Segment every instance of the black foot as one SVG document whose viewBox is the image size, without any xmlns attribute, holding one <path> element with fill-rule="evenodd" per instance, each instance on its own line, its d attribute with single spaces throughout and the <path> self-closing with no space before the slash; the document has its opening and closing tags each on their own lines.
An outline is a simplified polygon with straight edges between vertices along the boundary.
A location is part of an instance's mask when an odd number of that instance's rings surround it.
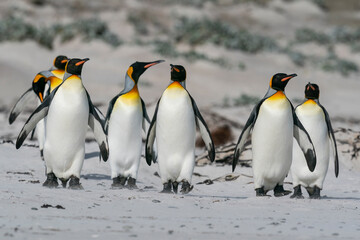
<svg viewBox="0 0 360 240">
<path fill-rule="evenodd" d="M 313 192 L 311 196 L 310 194 L 310 198 L 313 199 L 319 199 L 321 198 L 320 193 L 321 189 L 316 186 L 314 187 L 312 192 Z"/>
<path fill-rule="evenodd" d="M 183 179 L 182 184 L 181 191 L 180 191 L 182 194 L 186 194 L 190 192 L 193 188 L 192 184 L 191 186 L 190 183 L 188 181 L 184 180 Z"/>
<path fill-rule="evenodd" d="M 129 177 L 127 182 L 127 186 L 126 187 L 131 190 L 132 189 L 138 189 L 137 185 L 136 184 L 136 179 L 131 177 Z"/>
<path fill-rule="evenodd" d="M 170 179 L 168 182 L 163 184 L 163 190 L 159 193 L 172 193 L 171 189 L 172 185 Z"/>
<path fill-rule="evenodd" d="M 265 194 L 267 193 L 264 189 L 264 187 L 260 187 L 262 188 L 257 188 L 255 189 L 256 193 L 257 198 L 258 197 L 262 197 L 265 196 L 270 197 L 270 195 Z"/>
<path fill-rule="evenodd" d="M 81 184 L 80 183 L 80 179 L 74 176 L 71 176 L 70 178 L 69 185 L 69 189 L 78 190 L 82 190 L 83 188 Z"/>
<path fill-rule="evenodd" d="M 44 161 L 44 159 L 43 150 L 40 150 L 40 155 L 42 160 Z"/>
<path fill-rule="evenodd" d="M 178 191 L 178 187 L 179 183 L 178 182 L 174 182 L 172 183 L 173 191 L 176 195 Z"/>
<path fill-rule="evenodd" d="M 66 187 L 68 180 L 69 179 L 65 180 L 66 179 L 60 179 L 62 183 L 62 187 L 65 188 L 66 188 Z"/>
<path fill-rule="evenodd" d="M 119 177 L 113 178 L 113 182 L 111 186 L 113 188 L 124 188 L 126 180 L 126 177 L 121 176 L 117 176 Z"/>
<path fill-rule="evenodd" d="M 284 191 L 283 185 L 281 185 L 277 184 L 274 189 L 274 196 L 276 197 L 280 197 L 285 196 L 291 193 L 291 191 L 285 190 Z"/>
<path fill-rule="evenodd" d="M 47 178 L 45 182 L 43 184 L 44 187 L 52 188 L 56 188 L 58 185 L 57 178 L 54 173 L 50 172 L 52 173 L 48 173 L 47 176 Z"/>
<path fill-rule="evenodd" d="M 301 187 L 301 185 L 297 185 L 299 186 L 294 187 L 294 191 L 293 195 L 290 196 L 290 198 L 304 199 L 302 198 L 304 198 L 302 194 Z"/>
</svg>

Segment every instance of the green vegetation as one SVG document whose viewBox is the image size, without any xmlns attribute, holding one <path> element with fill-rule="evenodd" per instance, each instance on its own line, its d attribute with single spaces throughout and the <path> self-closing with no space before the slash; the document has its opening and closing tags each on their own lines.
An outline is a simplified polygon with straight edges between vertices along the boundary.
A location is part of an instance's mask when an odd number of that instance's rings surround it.
<svg viewBox="0 0 360 240">
<path fill-rule="evenodd" d="M 231 99 L 227 96 L 224 97 L 222 102 L 221 107 L 228 107 L 247 106 L 252 106 L 256 104 L 260 101 L 260 98 L 246 94 L 241 94 L 240 96 L 235 98 L 231 98 Z"/>
<path fill-rule="evenodd" d="M 61 25 L 62 24 L 56 24 L 49 27 L 36 27 L 20 18 L 11 16 L 0 21 L 0 41 L 15 41 L 34 40 L 39 44 L 49 49 L 53 49 L 53 44 L 56 37 L 60 37 L 61 41 L 64 42 L 68 41 L 78 36 L 82 37 L 83 41 L 90 41 L 94 39 L 99 39 L 115 47 L 121 45 L 121 40 L 115 34 L 111 33 L 105 23 L 97 19 L 86 19 L 73 22 L 73 23 Z"/>
</svg>

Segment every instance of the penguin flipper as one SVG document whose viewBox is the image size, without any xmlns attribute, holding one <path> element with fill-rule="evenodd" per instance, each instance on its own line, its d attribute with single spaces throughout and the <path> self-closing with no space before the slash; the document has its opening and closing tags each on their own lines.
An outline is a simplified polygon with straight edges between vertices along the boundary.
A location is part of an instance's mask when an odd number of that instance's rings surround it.
<svg viewBox="0 0 360 240">
<path fill-rule="evenodd" d="M 33 91 L 32 87 L 31 87 L 24 93 L 22 95 L 17 101 L 10 112 L 9 119 L 9 124 L 11 124 L 15 121 L 19 114 L 23 111 L 26 106 L 26 105 L 28 102 L 33 100 L 36 99 L 36 95 Z"/>
<path fill-rule="evenodd" d="M 143 115 L 143 116 L 146 120 L 149 124 L 150 122 L 150 120 L 146 110 L 146 106 L 142 98 L 140 98 L 141 100 Z"/>
<path fill-rule="evenodd" d="M 293 111 L 293 118 L 294 122 L 293 135 L 294 137 L 297 141 L 300 147 L 304 154 L 308 167 L 311 172 L 313 172 L 316 166 L 316 156 L 315 149 L 313 145 L 312 141 L 308 133 L 300 121 L 295 113 L 295 111 Z"/>
<path fill-rule="evenodd" d="M 106 162 L 108 158 L 109 153 L 109 149 L 107 140 L 106 135 L 104 129 L 104 122 L 99 115 L 99 113 L 103 116 L 100 110 L 93 105 L 89 95 L 87 91 L 86 92 L 87 96 L 89 105 L 89 114 L 88 123 L 89 127 L 93 130 L 94 136 L 99 146 L 101 155 L 104 161 Z"/>
<path fill-rule="evenodd" d="M 19 149 L 28 135 L 36 126 L 39 121 L 45 117 L 48 113 L 49 108 L 53 98 L 59 87 L 59 86 L 53 90 L 50 95 L 45 98 L 44 100 L 36 109 L 30 116 L 26 122 L 18 136 L 16 143 L 16 149 Z"/>
<path fill-rule="evenodd" d="M 197 106 L 195 101 L 189 93 L 190 100 L 191 98 L 192 105 L 196 118 L 196 123 L 199 128 L 201 135 L 206 147 L 210 161 L 213 162 L 215 159 L 215 153 L 214 144 L 212 139 L 211 134 L 206 123 L 201 114 Z"/>
<path fill-rule="evenodd" d="M 146 140 L 145 149 L 145 155 L 146 161 L 149 166 L 151 165 L 151 162 L 156 162 L 156 155 L 154 149 L 154 143 L 156 136 L 156 126 L 157 114 L 159 105 L 161 98 L 160 98 L 157 103 L 153 118 L 150 124 Z"/>
<path fill-rule="evenodd" d="M 121 94 L 117 95 L 109 102 L 109 104 L 106 115 L 104 122 L 104 128 L 106 135 L 108 132 L 108 126 L 111 114 L 115 103 L 118 97 L 122 95 L 119 95 Z"/>
<path fill-rule="evenodd" d="M 318 104 L 322 109 L 324 113 L 327 126 L 329 136 L 331 145 L 332 147 L 334 159 L 334 162 L 335 176 L 338 177 L 339 171 L 339 164 L 338 155 L 337 146 L 335 138 L 330 119 L 329 115 L 325 108 L 319 103 Z"/>
</svg>

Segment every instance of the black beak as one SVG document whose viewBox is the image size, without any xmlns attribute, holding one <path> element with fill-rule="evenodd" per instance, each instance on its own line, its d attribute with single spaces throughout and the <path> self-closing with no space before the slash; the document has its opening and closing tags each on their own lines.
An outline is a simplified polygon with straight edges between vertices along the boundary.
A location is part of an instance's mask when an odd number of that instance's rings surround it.
<svg viewBox="0 0 360 240">
<path fill-rule="evenodd" d="M 145 65 L 144 68 L 146 69 L 152 66 L 156 65 L 160 63 L 165 62 L 165 60 L 159 60 L 151 62 L 150 62 Z"/>
</svg>

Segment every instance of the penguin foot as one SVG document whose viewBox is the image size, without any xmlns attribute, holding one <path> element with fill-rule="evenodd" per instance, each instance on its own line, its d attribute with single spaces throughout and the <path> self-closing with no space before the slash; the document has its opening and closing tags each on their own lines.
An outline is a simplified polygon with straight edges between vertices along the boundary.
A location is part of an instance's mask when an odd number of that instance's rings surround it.
<svg viewBox="0 0 360 240">
<path fill-rule="evenodd" d="M 175 181 L 175 182 L 172 183 L 172 184 L 173 191 L 176 195 L 178 191 L 178 187 L 179 183 Z"/>
<path fill-rule="evenodd" d="M 290 196 L 290 198 L 304 199 L 302 198 L 304 198 L 302 194 L 301 187 L 301 185 L 297 185 L 299 186 L 294 187 L 294 191 L 293 195 Z"/>
<path fill-rule="evenodd" d="M 172 185 L 170 179 L 168 182 L 163 184 L 163 190 L 159 193 L 172 193 L 171 189 Z"/>
<path fill-rule="evenodd" d="M 68 180 L 69 179 L 64 180 L 66 179 L 60 179 L 62 183 L 62 187 L 65 188 L 66 188 L 66 187 Z"/>
<path fill-rule="evenodd" d="M 81 184 L 80 181 L 80 179 L 74 176 L 71 176 L 70 178 L 69 185 L 69 189 L 78 190 L 82 190 L 84 189 Z"/>
<path fill-rule="evenodd" d="M 117 188 L 119 189 L 124 188 L 126 180 L 126 177 L 118 175 L 120 176 L 113 178 L 113 182 L 111 186 L 113 188 Z"/>
<path fill-rule="evenodd" d="M 280 197 L 285 196 L 291 193 L 291 191 L 285 190 L 284 191 L 283 185 L 281 185 L 277 184 L 274 189 L 274 196 L 276 197 Z"/>
<path fill-rule="evenodd" d="M 58 185 L 58 183 L 57 178 L 53 172 L 47 174 L 47 178 L 45 182 L 43 184 L 44 187 L 52 188 L 56 188 Z"/>
<path fill-rule="evenodd" d="M 136 179 L 131 177 L 129 177 L 127 183 L 126 187 L 131 190 L 134 189 L 138 189 L 137 185 L 136 184 Z"/>
<path fill-rule="evenodd" d="M 264 197 L 265 196 L 270 197 L 272 196 L 265 194 L 267 193 L 264 189 L 264 187 L 260 187 L 262 188 L 257 188 L 255 189 L 256 193 L 256 196 L 259 197 Z"/>
<path fill-rule="evenodd" d="M 311 196 L 310 194 L 310 199 L 319 199 L 321 198 L 320 193 L 321 189 L 319 187 L 315 186 L 313 189 L 313 192 Z"/>
<path fill-rule="evenodd" d="M 182 194 L 186 194 L 190 192 L 193 188 L 192 184 L 191 186 L 190 183 L 188 181 L 184 180 L 183 179 L 182 184 L 181 191 L 180 191 Z"/>
</svg>

